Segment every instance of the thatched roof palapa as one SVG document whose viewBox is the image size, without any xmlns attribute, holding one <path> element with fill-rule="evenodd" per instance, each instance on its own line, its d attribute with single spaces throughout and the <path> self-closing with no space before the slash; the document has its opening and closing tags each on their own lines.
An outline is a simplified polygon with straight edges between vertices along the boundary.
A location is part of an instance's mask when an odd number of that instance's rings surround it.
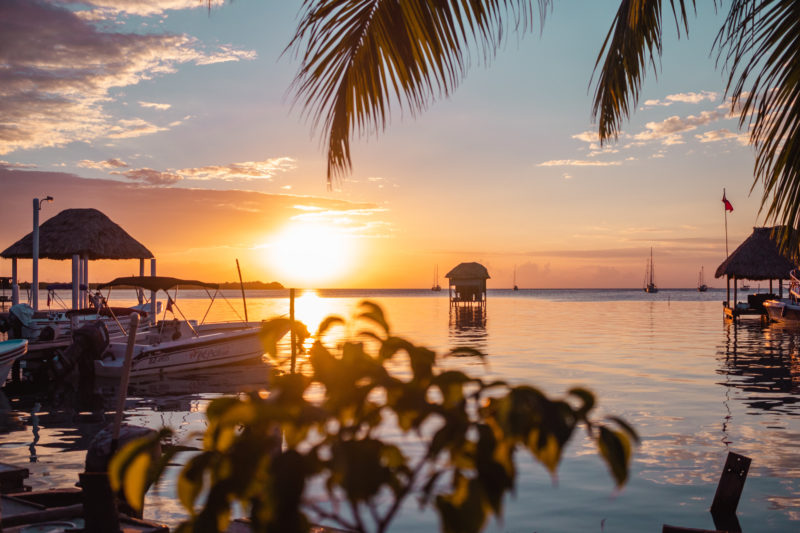
<svg viewBox="0 0 800 533">
<path fill-rule="evenodd" d="M 753 227 L 753 233 L 716 269 L 715 278 L 726 276 L 751 280 L 789 279 L 789 274 L 797 265 L 785 254 L 781 252 L 779 242 L 780 235 L 787 230 L 785 226 L 776 226 L 774 227 Z"/>
<path fill-rule="evenodd" d="M 63 211 L 41 224 L 39 231 L 39 257 L 45 259 L 66 260 L 77 254 L 90 260 L 105 259 L 149 259 L 155 257 L 148 249 L 130 236 L 127 232 L 97 209 L 87 208 L 85 209 L 68 209 Z M 32 258 L 32 233 L 30 233 L 0 253 L 3 258 Z"/>
<path fill-rule="evenodd" d="M 461 263 L 448 272 L 445 277 L 451 280 L 484 279 L 483 280 L 491 278 L 486 268 L 482 265 L 476 262 L 464 262 L 466 263 Z"/>
</svg>

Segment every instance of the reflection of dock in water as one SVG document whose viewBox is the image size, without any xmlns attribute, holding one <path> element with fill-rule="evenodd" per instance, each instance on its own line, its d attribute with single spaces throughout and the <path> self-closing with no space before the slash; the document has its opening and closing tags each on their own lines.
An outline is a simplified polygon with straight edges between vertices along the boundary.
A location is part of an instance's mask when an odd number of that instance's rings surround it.
<svg viewBox="0 0 800 533">
<path fill-rule="evenodd" d="M 720 355 L 724 356 L 719 372 L 727 377 L 725 386 L 739 390 L 745 405 L 754 409 L 791 415 L 800 415 L 800 329 L 783 328 L 776 324 L 764 327 L 757 323 L 742 323 L 736 325 L 728 324 L 725 345 Z"/>
<path fill-rule="evenodd" d="M 479 306 L 473 307 L 451 307 L 450 312 L 450 342 L 451 348 L 466 347 L 474 348 L 484 353 L 487 353 L 487 345 L 488 335 L 486 327 L 487 320 L 485 307 Z"/>
</svg>

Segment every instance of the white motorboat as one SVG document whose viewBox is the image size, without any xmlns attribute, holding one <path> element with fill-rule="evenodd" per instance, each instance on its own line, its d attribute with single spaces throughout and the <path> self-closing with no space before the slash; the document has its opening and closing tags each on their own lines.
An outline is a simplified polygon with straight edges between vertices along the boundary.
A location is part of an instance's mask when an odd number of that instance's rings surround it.
<svg viewBox="0 0 800 533">
<path fill-rule="evenodd" d="M 4 384 L 7 379 L 15 361 L 21 358 L 27 353 L 28 341 L 25 339 L 13 339 L 0 342 L 0 387 Z"/>
<path fill-rule="evenodd" d="M 791 270 L 790 275 L 789 298 L 773 299 L 764 301 L 763 305 L 771 321 L 796 326 L 800 325 L 800 273 L 796 270 Z"/>
<path fill-rule="evenodd" d="M 116 279 L 98 288 L 126 286 L 140 288 L 157 293 L 161 291 L 166 294 L 168 303 L 164 315 L 172 312 L 173 320 L 162 320 L 136 334 L 132 357 L 131 376 L 142 376 L 225 365 L 243 361 L 260 359 L 264 352 L 259 336 L 262 324 L 258 322 L 199 323 L 186 319 L 176 302 L 178 289 L 182 287 L 205 288 L 211 300 L 209 309 L 219 293 L 218 285 L 194 280 L 184 280 L 168 277 L 146 277 L 136 276 Z M 97 376 L 114 377 L 121 374 L 127 342 L 127 335 L 114 335 L 101 359 L 95 361 L 95 372 Z M 213 296 L 208 290 L 214 289 Z"/>
</svg>

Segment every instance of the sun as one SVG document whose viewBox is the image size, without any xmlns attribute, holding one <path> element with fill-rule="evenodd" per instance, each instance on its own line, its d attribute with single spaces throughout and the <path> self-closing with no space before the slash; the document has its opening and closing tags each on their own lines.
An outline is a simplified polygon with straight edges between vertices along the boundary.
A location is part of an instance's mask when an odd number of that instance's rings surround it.
<svg viewBox="0 0 800 533">
<path fill-rule="evenodd" d="M 299 286 L 313 286 L 320 287 L 320 284 L 333 282 L 345 276 L 355 261 L 355 246 L 353 237 L 347 234 L 340 229 L 319 224 L 302 223 L 287 226 L 264 246 L 265 260 L 280 276 L 282 283 Z"/>
</svg>

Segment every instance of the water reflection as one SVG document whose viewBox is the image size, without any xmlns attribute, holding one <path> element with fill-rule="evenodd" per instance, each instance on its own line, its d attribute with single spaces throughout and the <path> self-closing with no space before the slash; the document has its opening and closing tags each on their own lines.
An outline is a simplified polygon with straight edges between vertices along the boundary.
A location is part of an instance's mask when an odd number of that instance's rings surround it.
<svg viewBox="0 0 800 533">
<path fill-rule="evenodd" d="M 450 307 L 449 339 L 451 348 L 466 347 L 474 348 L 484 353 L 487 353 L 488 341 L 486 309 L 478 306 L 474 307 Z"/>
<path fill-rule="evenodd" d="M 717 372 L 726 377 L 725 382 L 721 384 L 727 387 L 733 387 L 744 393 L 740 398 L 748 407 L 759 411 L 776 412 L 787 415 L 796 416 L 800 413 L 800 339 L 800 330 L 784 328 L 776 324 L 763 327 L 759 323 L 743 321 L 737 325 L 726 323 L 725 342 L 720 351 L 722 367 Z"/>
</svg>

